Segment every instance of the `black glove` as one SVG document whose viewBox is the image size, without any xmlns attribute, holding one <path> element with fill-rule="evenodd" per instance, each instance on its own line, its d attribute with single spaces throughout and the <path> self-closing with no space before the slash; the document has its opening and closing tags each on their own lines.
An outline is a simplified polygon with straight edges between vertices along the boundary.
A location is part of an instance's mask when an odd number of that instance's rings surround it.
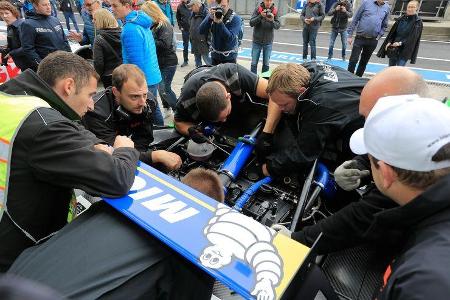
<svg viewBox="0 0 450 300">
<path fill-rule="evenodd" d="M 262 132 L 258 137 L 256 142 L 255 149 L 257 155 L 257 159 L 260 163 L 265 161 L 267 156 L 272 153 L 273 141 L 273 134 L 264 132 Z"/>
<path fill-rule="evenodd" d="M 196 125 L 188 128 L 189 137 L 196 143 L 198 143 L 198 144 L 206 142 L 206 138 L 207 139 L 202 132 L 202 127 L 197 125 Z"/>
</svg>

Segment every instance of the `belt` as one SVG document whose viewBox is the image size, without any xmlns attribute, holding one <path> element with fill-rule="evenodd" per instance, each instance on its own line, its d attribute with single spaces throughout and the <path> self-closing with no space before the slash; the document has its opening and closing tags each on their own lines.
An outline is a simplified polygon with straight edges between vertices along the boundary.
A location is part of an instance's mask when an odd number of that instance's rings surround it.
<svg viewBox="0 0 450 300">
<path fill-rule="evenodd" d="M 375 39 L 378 37 L 372 37 L 361 35 L 357 35 L 356 38 L 368 39 L 372 39 L 370 40 Z"/>
</svg>

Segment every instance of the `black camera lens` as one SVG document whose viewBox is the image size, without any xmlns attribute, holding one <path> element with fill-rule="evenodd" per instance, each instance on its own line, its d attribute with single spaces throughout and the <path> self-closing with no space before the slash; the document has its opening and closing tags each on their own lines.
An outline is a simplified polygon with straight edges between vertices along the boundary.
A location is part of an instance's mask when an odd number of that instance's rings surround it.
<svg viewBox="0 0 450 300">
<path fill-rule="evenodd" d="M 219 7 L 215 9 L 215 13 L 214 14 L 217 19 L 221 19 L 223 16 L 223 9 L 220 7 Z"/>
</svg>

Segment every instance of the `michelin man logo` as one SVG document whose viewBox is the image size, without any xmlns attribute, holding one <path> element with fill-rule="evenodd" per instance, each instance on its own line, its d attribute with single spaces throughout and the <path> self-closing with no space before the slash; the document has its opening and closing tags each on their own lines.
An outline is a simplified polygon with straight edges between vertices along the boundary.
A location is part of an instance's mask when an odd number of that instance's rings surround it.
<svg viewBox="0 0 450 300">
<path fill-rule="evenodd" d="M 201 264 L 208 268 L 218 269 L 231 263 L 233 256 L 248 263 L 255 270 L 256 276 L 256 283 L 251 293 L 257 300 L 271 300 L 275 298 L 275 288 L 279 283 L 282 276 L 282 261 L 272 243 L 275 233 L 274 231 L 246 216 L 220 203 L 214 216 L 205 228 L 204 232 L 211 245 L 205 248 L 200 258 Z"/>
</svg>

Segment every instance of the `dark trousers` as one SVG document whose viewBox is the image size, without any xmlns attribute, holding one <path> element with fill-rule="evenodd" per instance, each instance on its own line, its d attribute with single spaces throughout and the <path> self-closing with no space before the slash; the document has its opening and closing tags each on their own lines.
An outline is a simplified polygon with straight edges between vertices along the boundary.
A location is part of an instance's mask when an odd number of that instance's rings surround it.
<svg viewBox="0 0 450 300">
<path fill-rule="evenodd" d="M 190 35 L 189 31 L 182 31 L 183 49 L 183 56 L 184 62 L 188 62 L 188 55 L 189 39 Z"/>
<path fill-rule="evenodd" d="M 356 36 L 353 45 L 350 58 L 349 60 L 348 71 L 357 75 L 357 76 L 362 77 L 365 71 L 367 63 L 368 63 L 371 56 L 377 46 L 378 40 L 374 38 L 367 38 Z M 358 67 L 355 74 L 355 68 L 359 60 Z"/>
<path fill-rule="evenodd" d="M 310 26 L 309 26 L 304 25 L 302 33 L 303 39 L 303 59 L 305 60 L 307 59 L 308 51 L 308 43 L 311 49 L 311 59 L 316 59 L 316 40 L 318 29 Z"/>
<path fill-rule="evenodd" d="M 230 55 L 226 57 L 223 55 L 215 53 L 212 53 L 211 56 L 211 63 L 213 66 L 218 65 L 224 63 L 236 63 L 237 61 L 237 54 L 235 53 Z"/>
</svg>

